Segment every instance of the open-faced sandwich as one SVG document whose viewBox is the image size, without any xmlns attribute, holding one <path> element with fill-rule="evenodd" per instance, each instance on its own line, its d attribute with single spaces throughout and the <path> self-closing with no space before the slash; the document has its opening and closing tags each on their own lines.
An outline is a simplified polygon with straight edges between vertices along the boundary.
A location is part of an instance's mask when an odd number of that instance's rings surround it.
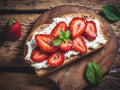
<svg viewBox="0 0 120 90">
<path fill-rule="evenodd" d="M 32 31 L 26 40 L 24 51 L 25 61 L 31 65 L 35 70 L 38 76 L 42 76 L 57 69 L 74 61 L 79 60 L 80 60 L 80 58 L 89 54 L 101 48 L 105 45 L 107 41 L 104 34 L 103 33 L 103 25 L 100 19 L 92 15 L 82 13 L 69 13 L 71 14 L 67 14 L 60 17 L 53 18 L 53 22 L 48 24 L 44 24 L 40 25 Z"/>
</svg>

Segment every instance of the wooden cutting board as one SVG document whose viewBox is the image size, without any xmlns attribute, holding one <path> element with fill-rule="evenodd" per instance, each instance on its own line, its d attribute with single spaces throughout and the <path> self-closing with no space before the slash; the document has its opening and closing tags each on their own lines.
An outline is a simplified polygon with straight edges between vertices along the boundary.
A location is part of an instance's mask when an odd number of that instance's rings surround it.
<svg viewBox="0 0 120 90">
<path fill-rule="evenodd" d="M 58 70 L 52 73 L 47 76 L 49 78 L 56 83 L 56 84 L 60 89 L 61 90 L 79 90 L 83 88 L 87 85 L 89 84 L 86 79 L 84 73 L 85 75 L 85 70 L 87 65 L 90 60 L 92 60 L 97 63 L 101 67 L 104 74 L 109 70 L 111 66 L 115 59 L 115 56 L 117 52 L 117 47 L 118 49 L 117 41 L 114 32 L 109 23 L 102 18 L 100 17 L 103 22 L 103 24 L 105 27 L 103 31 L 106 36 L 108 41 L 106 46 L 103 48 L 77 61 Z M 52 22 L 52 18 L 61 16 L 61 15 L 69 13 L 78 12 L 83 13 L 85 12 L 99 16 L 91 10 L 87 8 L 79 6 L 74 6 L 68 5 L 66 6 L 59 6 L 52 9 L 46 12 L 41 16 L 39 18 L 33 27 L 33 29 L 40 25 L 41 24 L 48 23 Z"/>
</svg>

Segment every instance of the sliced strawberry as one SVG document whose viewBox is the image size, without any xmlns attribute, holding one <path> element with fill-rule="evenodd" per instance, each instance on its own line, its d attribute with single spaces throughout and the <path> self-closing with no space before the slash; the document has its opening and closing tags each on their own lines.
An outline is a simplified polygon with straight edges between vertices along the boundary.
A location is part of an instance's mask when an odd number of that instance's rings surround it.
<svg viewBox="0 0 120 90">
<path fill-rule="evenodd" d="M 34 62 L 40 62 L 46 60 L 48 58 L 48 54 L 44 52 L 37 47 L 38 48 L 36 48 L 32 51 L 31 58 Z"/>
<path fill-rule="evenodd" d="M 67 24 L 64 22 L 62 21 L 60 22 L 55 26 L 50 35 L 54 36 L 55 37 L 59 37 L 59 33 L 61 29 L 62 30 L 65 32 L 67 29 Z"/>
<path fill-rule="evenodd" d="M 72 19 L 69 25 L 71 37 L 74 39 L 81 35 L 84 31 L 86 27 L 86 20 L 87 19 L 76 17 Z"/>
<path fill-rule="evenodd" d="M 56 67 L 61 65 L 62 63 L 63 65 L 64 59 L 64 53 L 59 51 L 57 52 L 56 52 L 52 54 L 48 57 L 48 64 L 51 66 Z"/>
<path fill-rule="evenodd" d="M 44 34 L 37 34 L 35 37 L 36 42 L 39 48 L 44 51 L 48 53 L 52 53 L 57 51 L 58 48 L 57 47 L 52 45 L 53 40 L 54 38 L 52 36 Z"/>
<path fill-rule="evenodd" d="M 87 24 L 87 26 L 84 32 L 85 37 L 89 40 L 95 40 L 97 35 L 97 31 L 96 24 L 92 21 L 88 21 Z"/>
<path fill-rule="evenodd" d="M 71 48 L 71 43 L 72 45 L 71 41 L 66 42 L 64 41 L 63 40 L 59 47 L 61 49 L 59 50 L 65 51 L 69 51 Z"/>
<path fill-rule="evenodd" d="M 87 52 L 87 48 L 83 38 L 81 36 L 77 37 L 77 38 L 73 40 L 72 47 L 72 49 L 76 51 L 81 53 L 82 54 L 86 53 Z"/>
</svg>

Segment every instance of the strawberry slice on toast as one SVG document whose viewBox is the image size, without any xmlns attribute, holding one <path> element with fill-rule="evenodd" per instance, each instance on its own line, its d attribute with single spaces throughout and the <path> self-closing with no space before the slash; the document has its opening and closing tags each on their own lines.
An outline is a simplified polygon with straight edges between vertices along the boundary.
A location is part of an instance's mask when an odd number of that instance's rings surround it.
<svg viewBox="0 0 120 90">
<path fill-rule="evenodd" d="M 85 54 L 87 52 L 87 48 L 83 38 L 81 36 L 77 37 L 77 38 L 73 40 L 72 45 L 72 49 L 76 51 L 82 53 L 80 54 Z"/>
<path fill-rule="evenodd" d="M 52 54 L 48 57 L 48 63 L 50 66 L 57 67 L 61 65 L 62 63 L 63 65 L 64 59 L 64 53 L 60 51 L 59 51 L 57 52 L 56 52 Z"/>
<path fill-rule="evenodd" d="M 44 34 L 37 34 L 35 37 L 36 42 L 39 48 L 44 51 L 48 53 L 52 53 L 57 51 L 59 49 L 57 47 L 52 45 L 53 40 L 54 40 L 53 36 L 48 35 Z"/>
<path fill-rule="evenodd" d="M 76 17 L 72 19 L 69 26 L 71 37 L 73 39 L 74 39 L 81 35 L 81 33 L 82 35 L 86 27 L 86 20 L 87 19 L 83 18 Z"/>
<path fill-rule="evenodd" d="M 72 42 L 70 41 L 66 42 L 64 41 L 60 44 L 59 49 L 65 52 L 70 50 L 71 48 L 71 46 Z"/>
<path fill-rule="evenodd" d="M 47 59 L 48 58 L 48 54 L 41 50 L 37 47 L 34 49 L 33 50 L 31 55 L 31 59 L 35 62 L 41 62 Z"/>
<path fill-rule="evenodd" d="M 89 40 L 95 40 L 97 35 L 97 30 L 95 22 L 91 21 L 87 21 L 87 26 L 84 32 L 85 37 Z"/>
<path fill-rule="evenodd" d="M 67 24 L 64 22 L 62 21 L 58 23 L 53 29 L 50 35 L 55 37 L 56 38 L 60 37 L 59 36 L 60 30 L 64 31 L 64 33 L 67 29 Z"/>
</svg>

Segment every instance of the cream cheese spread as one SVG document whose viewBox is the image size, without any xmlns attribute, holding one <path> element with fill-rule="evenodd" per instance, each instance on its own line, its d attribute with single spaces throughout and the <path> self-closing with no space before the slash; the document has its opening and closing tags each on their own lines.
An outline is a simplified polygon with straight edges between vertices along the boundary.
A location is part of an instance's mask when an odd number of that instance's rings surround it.
<svg viewBox="0 0 120 90">
<path fill-rule="evenodd" d="M 33 62 L 30 57 L 31 57 L 32 50 L 38 45 L 36 45 L 35 36 L 37 34 L 50 34 L 52 30 L 56 25 L 58 23 L 61 21 L 64 21 L 68 26 L 69 24 L 72 19 L 72 17 L 58 18 L 60 17 L 57 18 L 53 18 L 53 22 L 47 27 L 42 30 L 43 31 L 35 31 L 33 36 L 30 41 L 27 42 L 28 49 L 27 54 L 25 57 L 25 59 L 31 61 L 32 62 L 31 66 L 37 69 L 40 69 L 45 68 L 49 66 L 47 63 L 47 60 L 43 61 L 44 62 L 37 63 Z M 91 41 L 89 41 L 84 38 L 87 48 L 89 48 L 96 49 L 100 44 L 104 44 L 108 41 L 106 40 L 105 39 L 102 35 L 100 31 L 100 24 L 98 20 L 94 19 L 87 19 L 93 21 L 96 23 L 97 32 L 97 36 L 95 40 Z M 65 58 L 69 58 L 71 55 L 75 55 L 79 54 L 79 52 L 73 51 L 69 50 L 71 51 L 66 52 L 65 54 Z"/>
</svg>

